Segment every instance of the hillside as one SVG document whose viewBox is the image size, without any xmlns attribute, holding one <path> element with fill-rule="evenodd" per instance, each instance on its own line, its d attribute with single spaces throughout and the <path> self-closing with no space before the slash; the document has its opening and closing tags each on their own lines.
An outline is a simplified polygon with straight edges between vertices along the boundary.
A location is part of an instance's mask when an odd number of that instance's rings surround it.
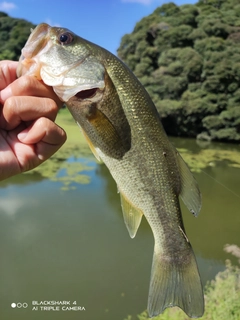
<svg viewBox="0 0 240 320">
<path fill-rule="evenodd" d="M 9 59 L 14 60 L 18 60 L 21 53 L 21 50 L 29 36 L 31 28 L 35 28 L 33 24 L 23 19 L 17 19 L 10 17 L 4 12 L 0 12 L 0 44 L 1 42 L 0 51 L 0 60 Z"/>
<path fill-rule="evenodd" d="M 132 33 L 123 36 L 118 52 L 119 57 L 128 65 L 144 85 L 155 103 L 162 118 L 163 124 L 168 134 L 178 136 L 196 137 L 200 139 L 223 141 L 240 142 L 240 5 L 239 0 L 201 0 L 195 5 L 187 5 L 177 6 L 173 3 L 165 4 L 157 8 L 154 12 L 137 23 Z"/>
</svg>

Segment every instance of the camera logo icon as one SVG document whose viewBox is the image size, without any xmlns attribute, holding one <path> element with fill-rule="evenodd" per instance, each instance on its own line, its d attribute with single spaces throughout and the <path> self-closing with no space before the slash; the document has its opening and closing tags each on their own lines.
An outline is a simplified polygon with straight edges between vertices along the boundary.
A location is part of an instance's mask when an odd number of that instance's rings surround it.
<svg viewBox="0 0 240 320">
<path fill-rule="evenodd" d="M 29 305 L 25 302 L 21 303 L 22 302 L 13 303 L 15 302 L 11 303 L 11 307 L 14 308 L 27 308 L 28 306 Z"/>
</svg>

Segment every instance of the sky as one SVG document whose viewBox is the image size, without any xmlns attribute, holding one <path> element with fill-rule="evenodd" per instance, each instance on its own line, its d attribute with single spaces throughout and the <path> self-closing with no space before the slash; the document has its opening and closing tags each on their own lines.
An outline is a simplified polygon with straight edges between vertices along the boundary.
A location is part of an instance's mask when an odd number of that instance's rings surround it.
<svg viewBox="0 0 240 320">
<path fill-rule="evenodd" d="M 120 44 L 121 38 L 124 34 L 132 32 L 135 25 L 140 20 L 154 11 L 158 6 L 171 1 L 163 0 L 18 0 L 0 1 L 0 11 L 6 12 L 10 16 L 16 18 L 22 18 L 36 24 L 44 22 L 54 26 L 59 26 L 67 28 L 78 35 L 103 47 L 115 54 Z M 198 0 L 172 0 L 176 5 L 189 4 L 194 4 Z"/>
</svg>

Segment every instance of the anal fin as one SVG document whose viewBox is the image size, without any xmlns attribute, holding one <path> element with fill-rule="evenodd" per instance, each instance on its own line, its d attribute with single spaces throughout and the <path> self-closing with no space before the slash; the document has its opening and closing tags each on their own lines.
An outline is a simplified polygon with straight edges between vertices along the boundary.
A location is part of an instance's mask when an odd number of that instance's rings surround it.
<svg viewBox="0 0 240 320">
<path fill-rule="evenodd" d="M 120 192 L 121 204 L 123 213 L 124 221 L 128 230 L 129 234 L 131 238 L 134 238 L 136 234 L 138 229 L 141 222 L 142 216 L 143 215 L 142 211 L 132 204 L 123 193 Z"/>
</svg>

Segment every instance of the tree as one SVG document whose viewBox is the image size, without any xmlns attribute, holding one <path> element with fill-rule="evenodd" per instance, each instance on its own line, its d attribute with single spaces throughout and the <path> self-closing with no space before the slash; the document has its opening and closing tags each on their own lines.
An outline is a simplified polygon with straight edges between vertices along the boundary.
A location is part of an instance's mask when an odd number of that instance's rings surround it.
<svg viewBox="0 0 240 320">
<path fill-rule="evenodd" d="M 21 54 L 21 50 L 26 42 L 29 36 L 31 29 L 35 27 L 32 23 L 22 19 L 17 19 L 9 17 L 6 13 L 0 11 L 0 40 L 1 44 L 0 51 L 0 58 L 1 60 L 5 59 L 18 60 Z"/>
<path fill-rule="evenodd" d="M 123 37 L 118 52 L 119 57 L 126 62 L 146 88 L 153 100 L 162 118 L 163 124 L 168 134 L 196 137 L 217 140 L 236 142 L 240 142 L 240 10 L 239 0 L 200 0 L 197 4 L 177 6 L 173 3 L 165 4 L 155 10 L 152 14 L 138 22 L 132 33 Z"/>
</svg>

